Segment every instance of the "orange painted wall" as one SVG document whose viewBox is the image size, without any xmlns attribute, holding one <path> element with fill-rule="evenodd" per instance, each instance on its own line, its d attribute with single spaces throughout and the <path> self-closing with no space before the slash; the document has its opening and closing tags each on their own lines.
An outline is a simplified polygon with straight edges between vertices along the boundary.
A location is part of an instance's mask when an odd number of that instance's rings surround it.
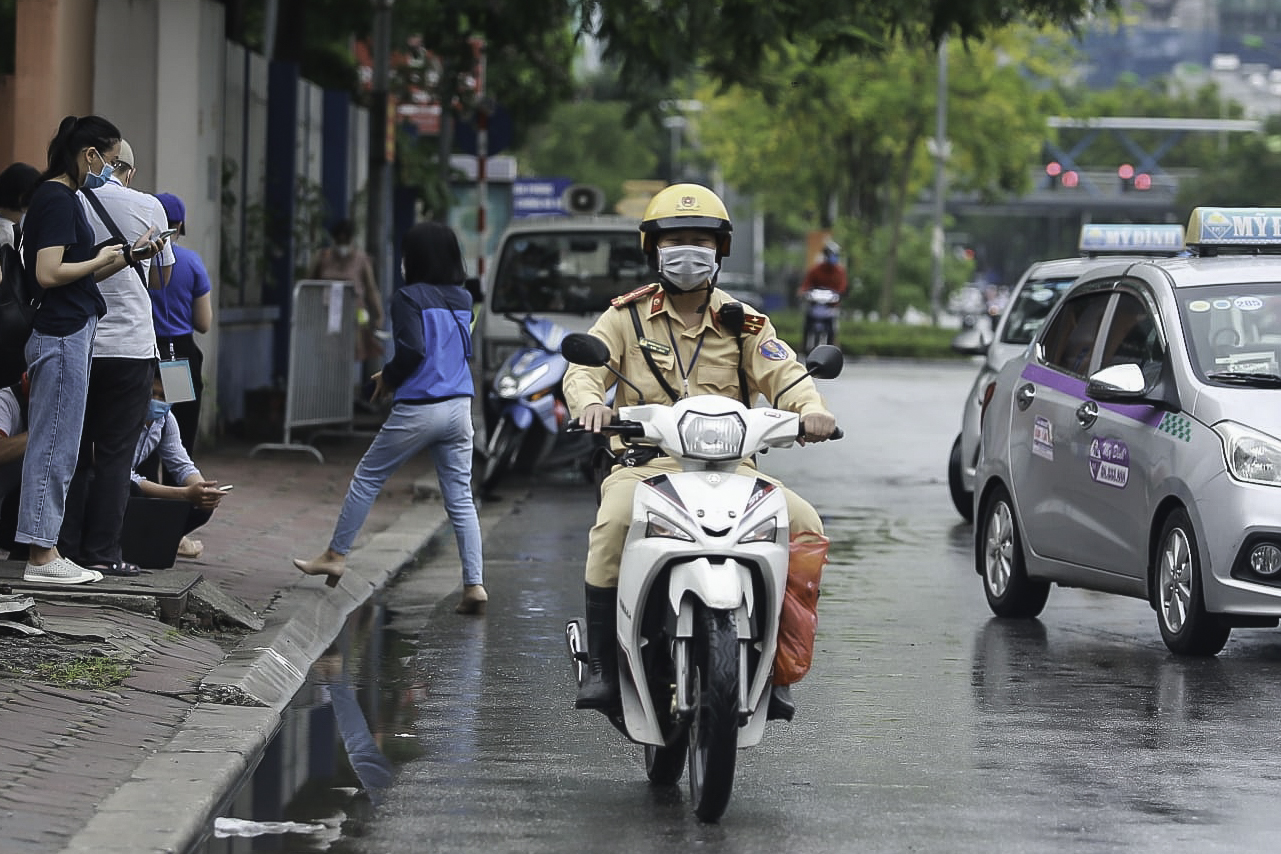
<svg viewBox="0 0 1281 854">
<path fill-rule="evenodd" d="M 5 112 L 0 122 L 0 153 L 5 153 L 2 163 L 23 160 L 43 170 L 46 165 L 47 146 L 63 116 L 89 113 L 93 100 L 93 39 L 97 0 L 18 0 L 16 11 L 16 41 L 15 72 L 10 85 L 0 87 L 0 108 Z"/>
</svg>

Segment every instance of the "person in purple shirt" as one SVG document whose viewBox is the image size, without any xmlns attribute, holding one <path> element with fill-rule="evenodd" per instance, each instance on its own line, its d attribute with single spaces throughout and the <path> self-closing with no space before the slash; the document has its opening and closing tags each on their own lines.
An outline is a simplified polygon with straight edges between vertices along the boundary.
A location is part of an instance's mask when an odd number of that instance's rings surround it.
<svg viewBox="0 0 1281 854">
<path fill-rule="evenodd" d="M 197 437 L 203 385 L 202 373 L 203 355 L 194 338 L 194 333 L 206 334 L 212 325 L 211 282 L 200 255 L 193 250 L 181 246 L 175 237 L 173 248 L 176 259 L 168 286 L 150 291 L 157 344 L 162 359 L 188 358 L 195 397 L 193 401 L 173 404 L 172 412 L 178 423 L 182 446 L 191 455 Z M 169 193 L 159 193 L 155 196 L 160 200 L 166 212 L 170 228 L 178 229 L 177 236 L 185 235 L 186 206 L 180 197 Z"/>
</svg>

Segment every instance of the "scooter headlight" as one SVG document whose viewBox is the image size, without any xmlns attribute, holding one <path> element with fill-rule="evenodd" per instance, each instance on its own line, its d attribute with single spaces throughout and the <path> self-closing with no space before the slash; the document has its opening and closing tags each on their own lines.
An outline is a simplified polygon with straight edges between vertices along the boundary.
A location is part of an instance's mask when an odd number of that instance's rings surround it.
<svg viewBox="0 0 1281 854">
<path fill-rule="evenodd" d="M 649 537 L 668 538 L 691 542 L 694 542 L 694 537 L 676 523 L 654 512 L 649 511 L 645 536 Z"/>
<path fill-rule="evenodd" d="M 739 539 L 738 543 L 743 544 L 763 542 L 776 542 L 777 530 L 777 517 L 771 517 L 757 525 Z"/>
<path fill-rule="evenodd" d="M 532 369 L 527 373 L 518 376 L 510 373 L 503 374 L 496 380 L 495 389 L 500 398 L 513 399 L 520 397 L 531 387 L 544 377 L 550 370 L 550 364 L 544 363 Z"/>
<path fill-rule="evenodd" d="M 678 425 L 684 457 L 711 461 L 736 459 L 741 457 L 745 435 L 745 425 L 741 417 L 734 413 L 709 415 L 690 411 L 684 415 Z"/>
</svg>

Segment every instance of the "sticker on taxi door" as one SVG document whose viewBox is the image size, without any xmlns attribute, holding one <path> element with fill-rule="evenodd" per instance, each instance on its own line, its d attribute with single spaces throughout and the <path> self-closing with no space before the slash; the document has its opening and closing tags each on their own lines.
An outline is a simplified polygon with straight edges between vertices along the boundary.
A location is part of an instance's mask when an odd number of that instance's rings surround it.
<svg viewBox="0 0 1281 854">
<path fill-rule="evenodd" d="M 1129 465 L 1129 453 L 1127 445 L 1120 440 L 1108 438 L 1102 439 L 1096 438 L 1091 441 L 1089 453 L 1089 464 L 1092 479 L 1096 482 L 1118 488 L 1125 488 L 1128 481 Z"/>
<path fill-rule="evenodd" d="M 1054 448 L 1051 423 L 1045 417 L 1037 416 L 1033 425 L 1032 452 L 1035 455 L 1051 461 L 1054 459 Z"/>
</svg>

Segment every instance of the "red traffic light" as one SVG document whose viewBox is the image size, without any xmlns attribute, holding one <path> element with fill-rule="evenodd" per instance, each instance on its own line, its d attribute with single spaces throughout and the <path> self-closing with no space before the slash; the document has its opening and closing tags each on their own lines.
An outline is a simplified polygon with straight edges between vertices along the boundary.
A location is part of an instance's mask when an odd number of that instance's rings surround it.
<svg viewBox="0 0 1281 854">
<path fill-rule="evenodd" d="M 1139 173 L 1134 178 L 1134 188 L 1137 190 L 1149 190 L 1152 184 L 1152 180 L 1150 175 L 1146 173 Z"/>
<path fill-rule="evenodd" d="M 1135 169 L 1130 163 L 1122 163 L 1117 170 L 1118 177 L 1124 181 L 1132 179 L 1135 175 Z"/>
<path fill-rule="evenodd" d="M 1079 182 L 1079 176 L 1077 172 L 1073 170 L 1070 170 L 1063 173 L 1061 177 L 1061 182 L 1064 187 L 1072 188 L 1078 186 Z"/>
<path fill-rule="evenodd" d="M 1056 161 L 1052 161 L 1046 164 L 1045 169 L 1046 174 L 1052 178 L 1057 177 L 1063 172 L 1062 165 Z"/>
</svg>

